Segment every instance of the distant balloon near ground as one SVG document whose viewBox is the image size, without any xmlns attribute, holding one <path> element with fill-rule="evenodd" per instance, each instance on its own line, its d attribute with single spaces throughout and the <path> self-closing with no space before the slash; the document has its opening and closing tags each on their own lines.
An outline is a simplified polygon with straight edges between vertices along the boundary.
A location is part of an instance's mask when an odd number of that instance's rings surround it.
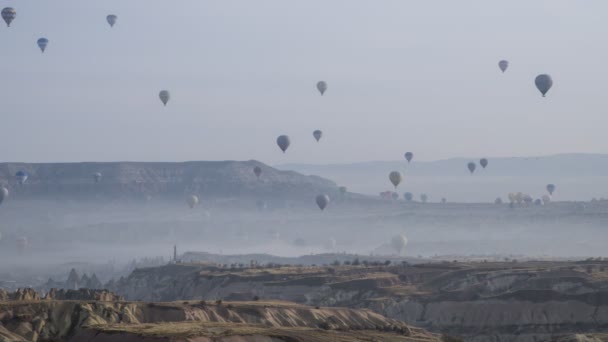
<svg viewBox="0 0 608 342">
<path fill-rule="evenodd" d="M 390 244 L 393 249 L 397 252 L 397 254 L 401 256 L 405 252 L 405 248 L 407 245 L 408 241 L 405 235 L 397 235 L 392 238 Z"/>
<path fill-rule="evenodd" d="M 99 183 L 100 182 L 102 178 L 102 174 L 99 172 L 97 172 L 93 174 L 93 176 L 95 183 Z"/>
<path fill-rule="evenodd" d="M 193 208 L 199 203 L 199 199 L 198 196 L 194 195 L 192 195 L 187 198 L 187 202 L 188 206 L 192 209 Z"/>
<path fill-rule="evenodd" d="M 412 152 L 406 152 L 404 156 L 408 163 L 413 159 L 414 155 Z"/>
<path fill-rule="evenodd" d="M 485 169 L 488 164 L 488 159 L 484 158 L 481 158 L 479 162 L 482 167 L 483 168 Z"/>
<path fill-rule="evenodd" d="M 494 202 L 495 204 L 499 205 L 503 204 L 503 201 L 501 197 L 497 197 Z"/>
<path fill-rule="evenodd" d="M 503 73 L 506 71 L 509 66 L 509 62 L 506 60 L 502 60 L 500 61 L 499 61 L 498 65 L 500 69 Z"/>
<path fill-rule="evenodd" d="M 25 171 L 18 171 L 15 175 L 19 183 L 20 184 L 24 184 L 27 180 L 29 176 Z"/>
<path fill-rule="evenodd" d="M 49 42 L 50 41 L 46 38 L 40 38 L 37 40 L 37 44 L 40 49 L 42 53 L 44 53 Z"/>
<path fill-rule="evenodd" d="M 284 154 L 290 145 L 290 140 L 289 136 L 285 135 L 282 135 L 277 138 L 277 144 L 282 151 Z"/>
<path fill-rule="evenodd" d="M 317 206 L 323 211 L 327 206 L 329 204 L 330 200 L 329 196 L 324 194 L 321 194 L 317 196 L 315 201 L 316 201 Z"/>
<path fill-rule="evenodd" d="M 471 174 L 473 174 L 476 168 L 476 164 L 473 162 L 469 162 L 467 165 L 467 167 Z"/>
<path fill-rule="evenodd" d="M 313 137 L 315 138 L 318 143 L 319 141 L 322 137 L 323 136 L 323 132 L 320 130 L 315 130 L 313 133 Z"/>
<path fill-rule="evenodd" d="M 254 173 L 257 178 L 259 179 L 261 175 L 262 171 L 262 170 L 259 166 L 255 166 L 253 170 Z"/>
<path fill-rule="evenodd" d="M 556 186 L 553 184 L 549 184 L 546 186 L 546 190 L 550 193 L 548 194 L 553 195 L 554 190 L 555 192 Z"/>
<path fill-rule="evenodd" d="M 166 90 L 163 90 L 159 92 L 159 97 L 164 106 L 166 106 L 170 99 L 170 92 Z"/>
<path fill-rule="evenodd" d="M 441 201 L 442 204 L 446 204 L 447 203 L 447 199 L 446 198 L 442 198 Z"/>
<path fill-rule="evenodd" d="M 390 181 L 396 189 L 403 179 L 403 176 L 401 172 L 396 171 L 392 171 L 389 175 L 389 179 Z"/>
<path fill-rule="evenodd" d="M 3 19 L 7 25 L 9 28 L 12 22 L 16 17 L 16 10 L 10 7 L 6 7 L 1 11 L 1 15 Z"/>
<path fill-rule="evenodd" d="M 426 194 L 421 194 L 420 197 L 421 202 L 423 203 L 427 203 L 428 199 L 428 195 Z"/>
<path fill-rule="evenodd" d="M 546 194 L 542 196 L 542 200 L 545 205 L 549 204 L 551 201 L 551 196 Z"/>
<path fill-rule="evenodd" d="M 7 188 L 3 186 L 1 187 L 0 188 L 0 204 L 1 204 L 8 198 L 9 194 L 9 192 Z"/>
<path fill-rule="evenodd" d="M 391 196 L 393 200 L 398 200 L 399 198 L 399 194 L 396 192 L 392 192 Z"/>
<path fill-rule="evenodd" d="M 324 81 L 319 81 L 316 86 L 321 95 L 323 96 L 327 89 L 327 83 Z"/>
<path fill-rule="evenodd" d="M 537 88 L 541 93 L 543 97 L 545 97 L 547 93 L 551 88 L 553 84 L 553 81 L 551 76 L 547 74 L 540 74 L 542 75 L 538 75 L 535 79 L 535 84 Z"/>
<path fill-rule="evenodd" d="M 414 196 L 413 195 L 411 192 L 408 192 L 404 193 L 404 199 L 407 201 L 412 201 Z"/>
<path fill-rule="evenodd" d="M 343 196 L 346 195 L 347 191 L 347 187 L 343 186 L 340 186 L 339 189 L 339 191 Z"/>
<path fill-rule="evenodd" d="M 107 15 L 106 19 L 109 25 L 112 27 L 116 24 L 117 18 L 117 16 L 112 14 L 108 15 Z"/>
</svg>

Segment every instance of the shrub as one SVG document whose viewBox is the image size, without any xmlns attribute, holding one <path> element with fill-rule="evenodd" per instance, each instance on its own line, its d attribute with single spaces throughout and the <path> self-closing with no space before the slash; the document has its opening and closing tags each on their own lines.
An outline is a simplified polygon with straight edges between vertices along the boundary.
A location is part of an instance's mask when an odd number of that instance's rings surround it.
<svg viewBox="0 0 608 342">
<path fill-rule="evenodd" d="M 222 305 L 222 301 L 223 300 L 219 299 L 217 301 L 216 299 L 216 303 L 215 301 L 216 305 L 220 306 L 218 305 Z"/>
</svg>

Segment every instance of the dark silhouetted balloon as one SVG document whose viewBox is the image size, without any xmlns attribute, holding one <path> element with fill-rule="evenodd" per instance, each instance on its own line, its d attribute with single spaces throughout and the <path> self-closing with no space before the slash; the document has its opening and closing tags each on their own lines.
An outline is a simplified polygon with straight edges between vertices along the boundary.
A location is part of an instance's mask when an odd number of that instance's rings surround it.
<svg viewBox="0 0 608 342">
<path fill-rule="evenodd" d="M 327 206 L 329 204 L 330 200 L 329 196 L 324 194 L 321 194 L 316 197 L 316 203 L 321 210 L 324 210 Z"/>
<path fill-rule="evenodd" d="M 541 93 L 543 97 L 545 97 L 547 92 L 550 90 L 553 84 L 553 81 L 550 75 L 546 74 L 540 74 L 542 75 L 538 75 L 535 79 L 535 84 L 538 89 Z"/>
<path fill-rule="evenodd" d="M 279 147 L 283 152 L 284 154 L 290 145 L 290 140 L 289 136 L 285 135 L 282 135 L 278 137 L 276 142 Z"/>
<path fill-rule="evenodd" d="M 112 14 L 108 15 L 107 15 L 106 19 L 109 25 L 112 27 L 114 26 L 117 20 L 117 16 Z"/>
<path fill-rule="evenodd" d="M 29 176 L 25 171 L 18 171 L 15 175 L 19 183 L 20 184 L 24 184 L 27 180 Z"/>
<path fill-rule="evenodd" d="M 485 158 L 481 158 L 479 162 L 481 166 L 485 169 L 488 164 L 488 160 Z"/>
<path fill-rule="evenodd" d="M 509 65 L 509 62 L 506 60 L 502 60 L 500 61 L 499 61 L 498 65 L 501 71 L 504 73 L 507 69 Z"/>
<path fill-rule="evenodd" d="M 323 133 L 321 130 L 315 130 L 313 133 L 313 137 L 315 138 L 318 143 L 319 141 L 322 137 Z"/>
<path fill-rule="evenodd" d="M 476 164 L 473 162 L 469 162 L 467 165 L 467 167 L 471 174 L 473 174 L 476 168 Z"/>
<path fill-rule="evenodd" d="M 553 184 L 549 184 L 546 186 L 546 190 L 550 193 L 548 194 L 553 195 L 554 190 L 555 192 L 556 186 Z"/>
<path fill-rule="evenodd" d="M 262 170 L 259 166 L 255 166 L 253 170 L 254 173 L 258 179 L 259 179 L 262 172 Z"/>
<path fill-rule="evenodd" d="M 46 38 L 40 38 L 37 40 L 37 44 L 40 49 L 42 53 L 44 53 L 49 42 L 50 41 Z"/>
<path fill-rule="evenodd" d="M 412 201 L 414 196 L 413 195 L 411 192 L 408 192 L 404 193 L 404 199 L 407 201 Z"/>
<path fill-rule="evenodd" d="M 165 90 L 163 90 L 159 92 L 159 97 L 162 103 L 166 106 L 168 102 L 170 99 L 170 95 L 169 91 Z"/>
<path fill-rule="evenodd" d="M 424 194 L 421 194 L 420 197 L 422 203 L 427 203 L 428 199 L 428 195 Z"/>
<path fill-rule="evenodd" d="M 325 95 L 324 94 L 327 89 L 327 83 L 324 81 L 319 81 L 316 86 L 318 90 L 321 94 L 321 95 Z"/>
<path fill-rule="evenodd" d="M 389 175 L 389 179 L 392 184 L 393 184 L 395 188 L 401 183 L 403 179 L 403 175 L 400 172 L 396 171 L 392 171 Z"/>
<path fill-rule="evenodd" d="M 1 11 L 1 15 L 3 19 L 7 25 L 7 27 L 10 27 L 10 25 L 12 22 L 16 17 L 16 10 L 10 7 L 6 7 Z"/>
<path fill-rule="evenodd" d="M 408 163 L 412 160 L 414 155 L 413 154 L 412 152 L 406 152 L 404 156 Z"/>
</svg>

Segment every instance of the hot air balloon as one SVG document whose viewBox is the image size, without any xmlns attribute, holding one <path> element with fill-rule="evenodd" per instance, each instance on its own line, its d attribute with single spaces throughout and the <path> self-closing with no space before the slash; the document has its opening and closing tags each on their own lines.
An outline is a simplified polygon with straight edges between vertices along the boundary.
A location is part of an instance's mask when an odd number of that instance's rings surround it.
<svg viewBox="0 0 608 342">
<path fill-rule="evenodd" d="M 428 199 L 428 195 L 424 194 L 421 194 L 420 197 L 422 203 L 427 203 Z"/>
<path fill-rule="evenodd" d="M 330 200 L 329 196 L 324 194 L 321 194 L 316 197 L 316 203 L 321 210 L 324 210 L 327 206 L 329 204 Z"/>
<path fill-rule="evenodd" d="M 254 173 L 258 179 L 259 179 L 262 172 L 262 170 L 259 166 L 255 166 L 253 170 Z"/>
<path fill-rule="evenodd" d="M 467 165 L 467 167 L 471 174 L 473 174 L 476 168 L 476 164 L 473 162 L 469 162 Z"/>
<path fill-rule="evenodd" d="M 553 184 L 549 184 L 546 186 L 546 190 L 550 193 L 548 194 L 553 195 L 554 190 L 555 192 L 556 186 Z"/>
<path fill-rule="evenodd" d="M 20 184 L 24 184 L 28 178 L 29 177 L 27 173 L 24 171 L 18 171 L 15 175 L 15 176 Z"/>
<path fill-rule="evenodd" d="M 400 172 L 396 171 L 392 171 L 389 175 L 389 179 L 392 184 L 393 184 L 396 189 L 399 184 L 400 184 L 403 178 L 403 176 Z"/>
<path fill-rule="evenodd" d="M 441 201 L 442 204 L 446 204 L 447 203 L 447 199 L 446 198 L 442 198 Z"/>
<path fill-rule="evenodd" d="M 413 199 L 413 194 L 411 192 L 408 192 L 404 193 L 404 199 L 407 201 L 412 201 Z"/>
<path fill-rule="evenodd" d="M 325 95 L 324 94 L 327 89 L 327 83 L 324 81 L 319 81 L 316 86 L 318 90 L 321 94 L 321 95 Z"/>
<path fill-rule="evenodd" d="M 285 135 L 282 135 L 278 137 L 276 142 L 279 147 L 283 152 L 284 154 L 290 145 L 290 140 L 289 136 Z"/>
<path fill-rule="evenodd" d="M 533 202 L 533 198 L 529 194 L 525 194 L 527 195 L 524 195 L 523 199 L 524 203 L 527 203 L 525 204 L 529 205 Z"/>
<path fill-rule="evenodd" d="M 414 155 L 413 154 L 412 152 L 406 152 L 404 156 L 408 163 L 412 160 Z"/>
<path fill-rule="evenodd" d="M 497 197 L 494 202 L 495 204 L 499 205 L 503 204 L 503 201 L 501 197 Z"/>
<path fill-rule="evenodd" d="M 540 74 L 542 75 L 538 75 L 535 79 L 535 84 L 538 89 L 541 93 L 543 97 L 545 97 L 547 92 L 550 90 L 553 84 L 553 81 L 550 75 L 546 74 Z"/>
<path fill-rule="evenodd" d="M 502 60 L 500 61 L 499 61 L 498 65 L 501 71 L 504 73 L 507 69 L 509 65 L 509 62 L 506 60 Z"/>
<path fill-rule="evenodd" d="M 322 138 L 323 132 L 321 130 L 315 130 L 313 133 L 313 135 L 317 142 L 320 142 L 318 141 Z"/>
<path fill-rule="evenodd" d="M 392 238 L 390 244 L 392 248 L 396 251 L 398 255 L 402 255 L 408 242 L 408 241 L 405 235 L 397 235 Z"/>
<path fill-rule="evenodd" d="M 106 19 L 109 25 L 112 27 L 114 26 L 117 20 L 117 16 L 112 14 L 108 15 L 107 15 Z"/>
<path fill-rule="evenodd" d="M 391 197 L 394 200 L 398 200 L 399 196 L 400 195 L 396 192 L 392 192 Z"/>
<path fill-rule="evenodd" d="M 343 186 L 340 186 L 339 189 L 339 191 L 343 196 L 346 195 L 347 191 L 347 187 Z"/>
<path fill-rule="evenodd" d="M 541 199 L 535 199 L 534 202 L 535 205 L 539 206 L 543 204 L 543 203 Z"/>
<path fill-rule="evenodd" d="M 482 167 L 483 168 L 485 169 L 488 164 L 488 160 L 485 158 L 481 158 L 479 162 Z"/>
<path fill-rule="evenodd" d="M 6 22 L 8 28 L 9 27 L 12 22 L 16 17 L 16 10 L 10 7 L 5 7 L 1 12 L 2 17 L 5 22 Z"/>
<path fill-rule="evenodd" d="M 93 174 L 94 181 L 95 183 L 99 183 L 100 182 L 102 178 L 102 174 L 99 172 L 97 172 Z"/>
<path fill-rule="evenodd" d="M 542 196 L 542 200 L 545 205 L 549 204 L 551 201 L 551 196 L 546 194 Z"/>
<path fill-rule="evenodd" d="M 516 194 L 514 193 L 510 193 L 508 194 L 508 198 L 510 202 L 511 203 L 512 203 L 516 202 Z"/>
<path fill-rule="evenodd" d="M 192 195 L 187 198 L 187 203 L 191 209 L 199 203 L 199 199 L 196 195 Z"/>
<path fill-rule="evenodd" d="M 1 204 L 8 198 L 9 194 L 9 192 L 7 188 L 3 186 L 1 186 L 0 189 L 0 204 Z"/>
<path fill-rule="evenodd" d="M 50 41 L 46 38 L 40 38 L 37 40 L 37 44 L 40 49 L 42 53 L 44 53 L 49 42 Z"/>
<path fill-rule="evenodd" d="M 163 90 L 159 92 L 159 97 L 163 104 L 166 106 L 168 102 L 170 99 L 170 95 L 169 91 L 165 90 Z"/>
</svg>

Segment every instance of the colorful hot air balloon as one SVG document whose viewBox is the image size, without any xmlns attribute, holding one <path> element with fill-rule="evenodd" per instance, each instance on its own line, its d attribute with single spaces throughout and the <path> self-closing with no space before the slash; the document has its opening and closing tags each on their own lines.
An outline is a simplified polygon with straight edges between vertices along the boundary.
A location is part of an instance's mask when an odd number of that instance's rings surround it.
<svg viewBox="0 0 608 342">
<path fill-rule="evenodd" d="M 327 83 L 324 81 L 319 81 L 316 86 L 318 90 L 321 94 L 321 95 L 325 95 L 324 94 L 327 89 Z"/>
<path fill-rule="evenodd" d="M 392 184 L 394 185 L 395 189 L 396 189 L 398 185 L 402 182 L 403 178 L 403 176 L 400 172 L 396 171 L 392 171 L 389 175 L 389 179 Z"/>
<path fill-rule="evenodd" d="M 547 92 L 550 90 L 553 84 L 553 81 L 550 75 L 546 74 L 540 74 L 542 75 L 538 75 L 535 79 L 535 84 L 538 89 L 541 93 L 543 97 L 545 97 Z"/>
<path fill-rule="evenodd" d="M 282 135 L 278 137 L 276 141 L 280 149 L 285 153 L 288 148 L 290 145 L 290 140 L 289 136 L 285 135 Z"/>
<path fill-rule="evenodd" d="M 7 25 L 7 27 L 10 27 L 10 25 L 12 22 L 16 17 L 16 10 L 10 7 L 6 7 L 1 11 L 1 15 L 3 19 Z"/>
<path fill-rule="evenodd" d="M 165 90 L 163 90 L 159 92 L 159 97 L 163 104 L 166 106 L 168 102 L 170 99 L 170 95 L 169 91 Z"/>
<path fill-rule="evenodd" d="M 254 173 L 258 179 L 259 179 L 262 172 L 262 171 L 261 167 L 257 166 L 255 166 L 253 170 Z"/>
<path fill-rule="evenodd" d="M 509 65 L 509 62 L 506 60 L 502 60 L 500 61 L 499 61 L 498 65 L 501 71 L 504 73 L 507 69 Z"/>
<path fill-rule="evenodd" d="M 412 152 L 406 152 L 404 155 L 404 156 L 408 163 L 412 160 L 414 155 L 413 154 Z"/>
<path fill-rule="evenodd" d="M 40 38 L 37 40 L 37 44 L 40 49 L 42 53 L 44 53 L 49 42 L 50 41 L 46 38 Z"/>
<path fill-rule="evenodd" d="M 315 130 L 313 133 L 313 137 L 315 138 L 318 143 L 319 141 L 322 137 L 323 133 L 321 130 Z"/>
<path fill-rule="evenodd" d="M 546 186 L 546 190 L 550 193 L 548 194 L 553 195 L 554 190 L 555 192 L 556 186 L 553 184 L 549 184 Z"/>
<path fill-rule="evenodd" d="M 476 164 L 473 162 L 469 162 L 467 165 L 467 167 L 471 174 L 473 174 L 476 168 Z"/>
<path fill-rule="evenodd" d="M 322 211 L 326 208 L 330 201 L 329 195 L 321 194 L 316 197 L 316 203 L 318 206 Z"/>
<path fill-rule="evenodd" d="M 109 25 L 112 27 L 114 26 L 117 20 L 117 16 L 112 14 L 108 15 L 107 15 L 106 19 Z"/>
<path fill-rule="evenodd" d="M 485 158 L 481 158 L 479 162 L 482 167 L 483 168 L 485 169 L 488 164 L 488 160 Z"/>
</svg>

